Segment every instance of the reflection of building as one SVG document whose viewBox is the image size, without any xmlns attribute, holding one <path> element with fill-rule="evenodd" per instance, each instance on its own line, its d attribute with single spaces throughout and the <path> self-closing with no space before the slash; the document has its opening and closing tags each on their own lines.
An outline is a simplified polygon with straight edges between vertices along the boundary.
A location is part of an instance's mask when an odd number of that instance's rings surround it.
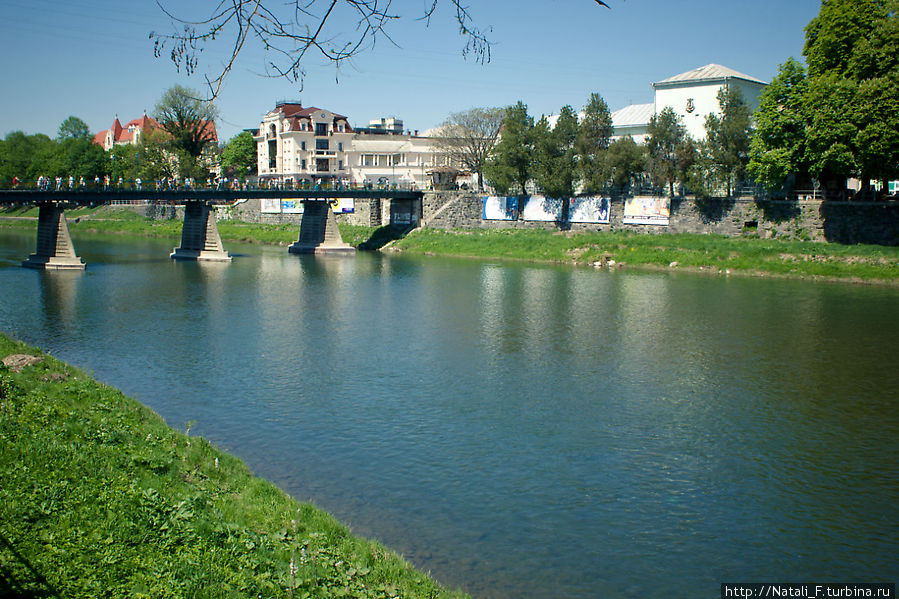
<svg viewBox="0 0 899 599">
<path fill-rule="evenodd" d="M 265 115 L 255 139 L 257 143 L 258 172 L 261 178 L 295 182 L 333 182 L 377 185 L 382 184 L 394 184 L 424 189 L 432 186 L 435 167 L 444 166 L 444 156 L 435 149 L 432 138 L 404 130 L 403 121 L 394 117 L 372 120 L 367 127 L 352 127 L 345 116 L 315 107 L 304 108 L 300 102 L 279 102 L 274 109 Z"/>
<path fill-rule="evenodd" d="M 689 135 L 696 140 L 705 139 L 705 117 L 711 113 L 720 114 L 720 110 L 717 95 L 721 89 L 738 89 L 752 112 L 758 107 L 760 95 L 767 83 L 718 64 L 710 64 L 651 84 L 654 90 L 654 99 L 652 103 L 627 106 L 613 113 L 614 139 L 630 134 L 638 143 L 645 140 L 649 123 L 652 116 L 669 106 L 681 118 Z"/>
</svg>

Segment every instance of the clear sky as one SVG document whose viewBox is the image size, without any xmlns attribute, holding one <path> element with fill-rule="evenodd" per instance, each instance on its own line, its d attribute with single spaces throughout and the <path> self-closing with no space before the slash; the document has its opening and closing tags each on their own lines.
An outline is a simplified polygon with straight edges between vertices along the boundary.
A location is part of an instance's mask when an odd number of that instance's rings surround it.
<svg viewBox="0 0 899 599">
<path fill-rule="evenodd" d="M 464 40 L 458 36 L 449 1 L 443 0 L 429 27 L 416 19 L 430 0 L 394 0 L 392 8 L 404 17 L 390 26 L 395 46 L 384 39 L 337 72 L 319 59 L 308 62 L 304 89 L 289 81 L 258 76 L 265 66 L 262 48 L 251 46 L 236 67 L 216 103 L 220 109 L 219 135 L 223 142 L 245 128 L 255 128 L 277 100 L 291 99 L 346 115 L 355 126 L 386 115 L 400 117 L 408 129 L 426 130 L 441 123 L 449 113 L 477 106 L 505 106 L 523 100 L 532 115 L 556 113 L 566 103 L 580 110 L 591 92 L 601 93 L 613 111 L 626 105 L 653 101 L 650 83 L 714 62 L 769 82 L 780 64 L 790 56 L 801 59 L 805 25 L 819 12 L 820 0 L 608 0 L 610 11 L 589 0 L 517 0 L 467 0 L 473 17 L 493 42 L 491 63 L 483 65 L 461 56 Z M 154 58 L 150 31 L 170 31 L 173 27 L 153 0 L 1 0 L 0 5 L 0 137 L 16 130 L 55 136 L 60 123 L 71 114 L 85 120 L 93 133 L 108 128 L 117 115 L 123 123 L 152 110 L 164 90 L 176 83 L 202 89 L 203 77 L 178 74 L 168 58 Z M 224 40 L 202 54 L 200 69 L 212 70 L 220 64 L 231 40 Z M 174 11 L 212 9 L 218 0 L 162 1 Z"/>
</svg>

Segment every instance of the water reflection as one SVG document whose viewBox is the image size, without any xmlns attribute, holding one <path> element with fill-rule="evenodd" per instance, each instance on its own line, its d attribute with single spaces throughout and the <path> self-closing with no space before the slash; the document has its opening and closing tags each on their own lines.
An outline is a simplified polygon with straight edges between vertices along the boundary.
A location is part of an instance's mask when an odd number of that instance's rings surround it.
<svg viewBox="0 0 899 599">
<path fill-rule="evenodd" d="M 478 597 L 659 597 L 688 583 L 705 597 L 717 594 L 721 580 L 889 580 L 897 578 L 894 505 L 899 501 L 899 372 L 891 362 L 899 327 L 896 290 L 775 281 L 617 272 L 360 254 L 350 259 L 288 256 L 283 248 L 245 247 L 242 258 L 220 269 L 166 259 L 167 241 L 141 252 L 120 243 L 90 246 L 94 258 L 79 279 L 47 279 L 24 269 L 0 268 L 0 329 L 14 331 L 137 396 L 178 427 L 195 420 L 195 430 L 246 459 L 251 467 L 301 499 L 311 498 L 362 533 L 376 536 L 449 584 L 462 585 Z M 125 265 L 115 262 L 119 249 L 131 256 Z"/>
</svg>

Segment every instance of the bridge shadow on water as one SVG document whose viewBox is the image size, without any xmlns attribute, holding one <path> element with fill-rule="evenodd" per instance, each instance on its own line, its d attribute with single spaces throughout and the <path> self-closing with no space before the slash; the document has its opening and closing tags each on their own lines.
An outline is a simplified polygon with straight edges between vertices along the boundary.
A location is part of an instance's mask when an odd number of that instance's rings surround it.
<svg viewBox="0 0 899 599">
<path fill-rule="evenodd" d="M 375 230 L 369 238 L 358 245 L 359 250 L 367 251 L 372 251 L 381 249 L 392 242 L 403 238 L 416 227 L 413 225 L 385 225 Z"/>
</svg>

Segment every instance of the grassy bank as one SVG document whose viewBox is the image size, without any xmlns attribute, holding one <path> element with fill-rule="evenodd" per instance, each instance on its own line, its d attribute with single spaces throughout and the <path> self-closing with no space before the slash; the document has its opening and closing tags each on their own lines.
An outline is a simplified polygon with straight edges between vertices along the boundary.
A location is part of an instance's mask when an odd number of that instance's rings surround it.
<svg viewBox="0 0 899 599">
<path fill-rule="evenodd" d="M 577 233 L 529 229 L 474 229 L 458 230 L 420 229 L 393 244 L 392 249 L 410 253 L 553 262 L 586 265 L 614 260 L 617 266 L 658 269 L 673 269 L 842 280 L 899 284 L 899 247 L 834 244 L 759 238 L 751 232 L 744 238 L 732 238 L 718 235 L 585 232 Z M 102 207 L 67 211 L 71 231 L 114 233 L 166 237 L 175 242 L 181 237 L 181 220 L 150 220 L 122 208 Z M 224 241 L 288 245 L 297 239 L 297 225 L 269 225 L 224 220 L 217 224 Z M 392 238 L 387 229 L 340 224 L 343 241 L 364 249 L 380 247 Z M 32 220 L 0 220 L 0 226 L 35 228 Z M 38 209 L 1 212 L 0 216 L 36 216 Z"/>
<path fill-rule="evenodd" d="M 0 334 L 0 359 L 13 355 L 37 356 L 40 361 L 22 368 L 0 366 L 0 592 L 2 596 L 45 597 L 365 597 L 456 597 L 379 544 L 357 538 L 327 514 L 310 505 L 298 503 L 270 483 L 254 477 L 240 460 L 214 448 L 206 440 L 175 431 L 151 410 L 80 371 Z"/>
<path fill-rule="evenodd" d="M 754 274 L 873 281 L 899 283 L 899 248 L 868 245 L 846 245 L 752 238 L 732 238 L 718 235 L 609 233 L 601 232 L 567 233 L 527 229 L 484 229 L 447 231 L 434 229 L 424 229 L 415 231 L 395 244 L 393 248 L 410 253 L 542 261 L 581 264 L 603 263 L 613 259 L 618 266 L 654 268 L 741 272 Z"/>
</svg>

